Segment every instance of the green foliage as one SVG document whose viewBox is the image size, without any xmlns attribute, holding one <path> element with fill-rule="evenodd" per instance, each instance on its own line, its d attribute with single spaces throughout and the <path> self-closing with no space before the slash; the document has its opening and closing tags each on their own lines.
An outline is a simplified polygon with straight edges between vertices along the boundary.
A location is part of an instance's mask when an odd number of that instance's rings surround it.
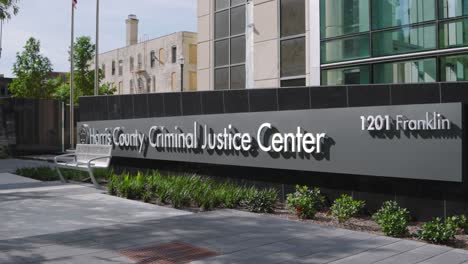
<svg viewBox="0 0 468 264">
<path fill-rule="evenodd" d="M 299 218 L 304 219 L 312 219 L 315 215 L 323 206 L 325 201 L 325 197 L 321 193 L 319 188 L 310 189 L 306 186 L 302 186 L 296 185 L 296 193 L 288 194 L 287 199 L 287 205 L 290 210 L 296 214 Z"/>
<path fill-rule="evenodd" d="M 56 181 L 60 180 L 59 176 L 55 168 L 47 167 L 35 167 L 33 168 L 21 168 L 16 170 L 15 174 L 37 180 L 42 181 Z M 68 169 L 60 169 L 65 179 L 73 181 L 82 181 L 89 178 L 89 174 L 86 172 Z M 109 179 L 113 174 L 113 170 L 103 169 L 94 169 L 94 175 L 97 181 L 101 181 Z"/>
<path fill-rule="evenodd" d="M 445 221 L 440 218 L 436 218 L 431 221 L 424 224 L 421 229 L 417 233 L 418 238 L 424 240 L 435 243 L 445 243 L 454 238 L 456 234 L 458 227 L 456 223 L 450 220 L 445 220 Z"/>
<path fill-rule="evenodd" d="M 373 215 L 373 219 L 378 223 L 381 228 L 383 233 L 389 236 L 398 237 L 406 235 L 408 232 L 407 228 L 409 224 L 410 218 L 410 214 L 408 210 L 404 208 L 399 207 L 395 201 L 388 201 L 383 204 L 383 206 Z"/>
<path fill-rule="evenodd" d="M 6 159 L 10 157 L 10 152 L 8 146 L 0 145 L 0 159 Z"/>
<path fill-rule="evenodd" d="M 265 190 L 250 189 L 247 193 L 247 198 L 246 196 L 245 204 L 247 208 L 250 212 L 261 213 L 270 213 L 274 211 L 274 207 L 277 201 L 277 191 L 273 189 L 263 189 Z"/>
<path fill-rule="evenodd" d="M 7 20 L 11 19 L 12 14 L 15 15 L 17 14 L 19 10 L 19 6 L 16 4 L 20 1 L 18 0 L 0 0 L 0 20 Z"/>
<path fill-rule="evenodd" d="M 350 196 L 344 194 L 340 198 L 336 199 L 334 203 L 331 208 L 332 215 L 336 218 L 337 218 L 340 223 L 343 223 L 347 221 L 352 217 L 359 213 L 364 207 L 366 202 L 362 201 L 355 200 Z"/>
<path fill-rule="evenodd" d="M 16 77 L 10 85 L 9 89 L 14 97 L 20 98 L 43 99 L 49 99 L 53 98 L 55 88 L 53 80 L 50 80 L 50 76 L 52 72 L 52 66 L 50 60 L 46 57 L 40 54 L 40 42 L 34 38 L 30 38 L 24 47 L 24 51 L 16 54 L 16 61 L 13 66 L 13 72 Z"/>
<path fill-rule="evenodd" d="M 94 95 L 94 70 L 90 70 L 90 65 L 94 58 L 96 49 L 95 45 L 91 42 L 91 38 L 87 36 L 82 36 L 77 38 L 74 44 L 74 51 L 73 55 L 75 68 L 74 84 L 76 88 L 76 91 L 83 95 Z"/>
<path fill-rule="evenodd" d="M 446 221 L 456 226 L 457 228 L 462 229 L 466 232 L 468 231 L 468 220 L 466 216 L 465 215 L 461 215 L 457 216 L 453 216 L 446 219 Z"/>
</svg>

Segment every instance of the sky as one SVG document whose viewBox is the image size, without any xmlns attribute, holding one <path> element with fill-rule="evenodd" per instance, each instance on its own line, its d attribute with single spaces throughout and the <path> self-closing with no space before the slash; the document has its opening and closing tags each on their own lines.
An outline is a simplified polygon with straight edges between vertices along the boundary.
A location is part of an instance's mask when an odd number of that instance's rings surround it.
<svg viewBox="0 0 468 264">
<path fill-rule="evenodd" d="M 35 37 L 41 41 L 41 53 L 49 58 L 53 65 L 54 71 L 69 72 L 68 51 L 70 44 L 71 0 L 20 0 L 20 13 L 3 25 L 3 51 L 0 60 L 0 74 L 13 78 L 12 67 L 16 59 L 16 53 L 21 51 L 29 37 Z M 136 14 L 139 20 L 139 36 L 153 38 L 179 31 L 196 31 L 197 25 L 197 0 L 100 0 L 100 53 L 125 46 L 125 21 L 129 14 Z M 78 0 L 78 5 L 75 14 L 75 37 L 82 36 L 91 36 L 94 43 L 95 33 L 96 0 Z"/>
</svg>

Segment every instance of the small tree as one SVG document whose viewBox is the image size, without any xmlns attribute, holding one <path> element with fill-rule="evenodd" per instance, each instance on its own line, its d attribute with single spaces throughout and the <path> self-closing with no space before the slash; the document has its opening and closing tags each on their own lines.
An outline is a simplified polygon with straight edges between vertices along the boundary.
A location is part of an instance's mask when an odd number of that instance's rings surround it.
<svg viewBox="0 0 468 264">
<path fill-rule="evenodd" d="M 16 54 L 16 61 L 13 67 L 13 72 L 16 77 L 10 85 L 9 89 L 14 97 L 22 98 L 45 99 L 53 98 L 55 87 L 53 82 L 49 78 L 52 72 L 52 66 L 50 60 L 46 57 L 40 54 L 40 41 L 33 38 L 30 38 L 24 47 L 24 51 Z"/>
<path fill-rule="evenodd" d="M 19 9 L 18 5 L 16 4 L 20 1 L 18 0 L 0 0 L 0 20 L 5 20 L 11 19 L 12 14 L 15 15 L 18 13 Z"/>
<path fill-rule="evenodd" d="M 74 50 L 74 59 L 75 71 L 74 82 L 76 90 L 81 92 L 82 95 L 94 95 L 94 78 L 95 80 L 94 70 L 90 70 L 92 60 L 95 56 L 95 45 L 91 42 L 91 38 L 86 36 L 82 36 L 77 38 L 75 43 Z"/>
</svg>

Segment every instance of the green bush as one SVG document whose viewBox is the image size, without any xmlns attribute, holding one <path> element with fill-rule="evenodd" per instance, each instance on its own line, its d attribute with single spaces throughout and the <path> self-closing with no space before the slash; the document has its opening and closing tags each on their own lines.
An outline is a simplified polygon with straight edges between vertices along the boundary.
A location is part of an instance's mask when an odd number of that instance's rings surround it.
<svg viewBox="0 0 468 264">
<path fill-rule="evenodd" d="M 299 218 L 304 219 L 310 219 L 314 218 L 316 213 L 321 210 L 323 206 L 325 201 L 325 197 L 321 193 L 319 188 L 310 189 L 306 186 L 302 186 L 296 185 L 296 193 L 288 194 L 287 199 L 287 205 L 290 210 L 296 214 Z"/>
<path fill-rule="evenodd" d="M 457 228 L 462 229 L 463 229 L 466 234 L 468 234 L 468 220 L 465 215 L 462 215 L 458 216 L 453 216 L 446 219 L 446 221 L 456 226 Z"/>
<path fill-rule="evenodd" d="M 10 158 L 10 152 L 8 146 L 2 145 L 0 145 L 0 159 L 6 159 Z"/>
<path fill-rule="evenodd" d="M 116 175 L 112 175 L 109 179 L 107 187 L 108 193 L 110 195 L 117 195 L 117 189 L 119 182 L 119 177 Z"/>
<path fill-rule="evenodd" d="M 436 218 L 431 221 L 424 224 L 421 229 L 417 233 L 418 238 L 424 240 L 435 243 L 445 243 L 454 238 L 456 234 L 458 228 L 457 224 L 449 220 L 445 220 L 445 221 L 440 218 Z"/>
<path fill-rule="evenodd" d="M 397 237 L 406 235 L 408 232 L 407 228 L 409 224 L 410 220 L 410 214 L 408 210 L 404 208 L 399 207 L 395 201 L 388 201 L 383 204 L 383 206 L 373 215 L 373 219 L 379 224 L 383 233 L 389 236 Z"/>
<path fill-rule="evenodd" d="M 244 202 L 247 208 L 250 212 L 261 213 L 270 213 L 274 212 L 274 208 L 277 201 L 277 191 L 273 189 L 269 189 L 259 190 L 251 188 L 248 193 Z"/>
<path fill-rule="evenodd" d="M 366 202 L 362 201 L 355 200 L 350 196 L 344 194 L 340 198 L 336 199 L 334 203 L 331 208 L 332 215 L 336 218 L 337 218 L 340 223 L 343 223 L 347 221 L 352 217 L 359 213 L 364 207 Z"/>
</svg>

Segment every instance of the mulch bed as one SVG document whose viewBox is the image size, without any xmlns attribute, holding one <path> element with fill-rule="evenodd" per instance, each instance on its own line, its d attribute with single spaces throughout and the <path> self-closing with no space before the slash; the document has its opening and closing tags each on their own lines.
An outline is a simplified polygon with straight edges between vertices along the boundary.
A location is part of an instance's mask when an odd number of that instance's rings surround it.
<svg viewBox="0 0 468 264">
<path fill-rule="evenodd" d="M 314 219 L 306 220 L 299 219 L 296 215 L 291 213 L 284 207 L 275 208 L 275 212 L 269 215 L 276 217 L 306 223 L 311 223 L 321 225 L 363 232 L 384 236 L 376 222 L 372 220 L 370 216 L 361 216 L 352 218 L 345 223 L 340 223 L 332 217 L 329 212 L 319 212 Z M 468 235 L 461 232 L 456 236 L 456 239 L 444 245 L 450 247 L 468 250 Z M 407 237 L 401 237 L 404 239 L 420 241 L 415 235 L 417 231 L 421 228 L 423 222 L 412 222 L 408 228 L 410 235 Z"/>
</svg>

